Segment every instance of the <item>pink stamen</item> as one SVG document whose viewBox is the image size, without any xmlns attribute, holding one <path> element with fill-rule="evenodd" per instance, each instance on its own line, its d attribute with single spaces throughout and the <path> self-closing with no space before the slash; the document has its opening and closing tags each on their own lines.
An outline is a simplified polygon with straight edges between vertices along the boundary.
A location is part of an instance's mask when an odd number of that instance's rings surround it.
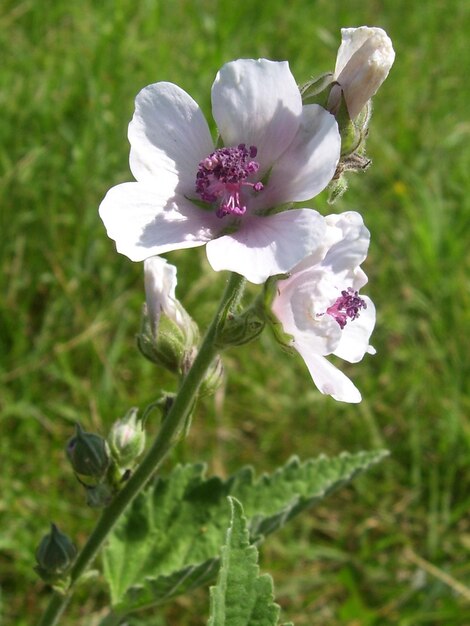
<svg viewBox="0 0 470 626">
<path fill-rule="evenodd" d="M 259 163 L 253 160 L 257 153 L 257 148 L 251 145 L 248 150 L 245 144 L 239 144 L 238 146 L 218 149 L 203 159 L 199 164 L 196 179 L 196 191 L 205 202 L 211 203 L 220 202 L 215 214 L 220 218 L 229 215 L 242 216 L 246 211 L 246 207 L 241 197 L 242 187 L 250 187 L 256 192 L 260 192 L 263 188 L 263 184 L 259 181 L 255 183 L 246 182 L 247 178 L 259 170 Z"/>
<path fill-rule="evenodd" d="M 354 291 L 351 287 L 346 290 L 343 290 L 340 296 L 333 305 L 328 308 L 326 312 L 334 318 L 343 330 L 349 320 L 353 320 L 359 317 L 361 309 L 366 309 L 367 307 L 366 302 L 358 296 L 358 291 Z"/>
</svg>

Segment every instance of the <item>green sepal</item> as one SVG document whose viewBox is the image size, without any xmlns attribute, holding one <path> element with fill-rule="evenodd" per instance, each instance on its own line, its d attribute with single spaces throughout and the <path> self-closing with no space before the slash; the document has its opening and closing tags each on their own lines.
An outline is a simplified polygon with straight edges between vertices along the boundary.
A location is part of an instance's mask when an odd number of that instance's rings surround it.
<svg viewBox="0 0 470 626">
<path fill-rule="evenodd" d="M 302 103 L 305 104 L 317 103 L 326 108 L 327 99 L 328 95 L 327 91 L 328 89 L 334 81 L 334 73 L 328 72 L 308 81 L 300 87 L 300 91 L 302 98 Z"/>
</svg>

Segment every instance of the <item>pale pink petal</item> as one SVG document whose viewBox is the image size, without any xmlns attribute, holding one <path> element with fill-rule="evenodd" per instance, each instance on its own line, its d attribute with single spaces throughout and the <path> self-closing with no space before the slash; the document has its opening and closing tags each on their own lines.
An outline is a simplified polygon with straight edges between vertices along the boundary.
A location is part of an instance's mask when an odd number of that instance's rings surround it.
<svg viewBox="0 0 470 626">
<path fill-rule="evenodd" d="M 209 129 L 203 114 L 197 103 L 181 88 L 171 83 L 161 82 L 144 87 L 137 96 L 134 115 L 129 125 L 128 136 L 131 144 L 130 161 L 131 172 L 139 182 L 150 182 L 159 186 L 163 184 L 167 188 L 176 189 L 184 195 L 193 195 L 195 191 L 195 183 L 198 163 L 214 149 Z"/>
<path fill-rule="evenodd" d="M 294 139 L 287 149 L 274 164 L 265 188 L 254 200 L 253 205 L 257 208 L 275 206 L 288 202 L 296 202 L 309 200 L 325 189 L 333 177 L 340 156 L 341 140 L 336 120 L 334 116 L 320 106 L 314 104 L 304 106 L 301 118 L 301 125 Z"/>
<path fill-rule="evenodd" d="M 212 99 L 213 115 L 225 145 L 232 147 L 244 142 L 247 146 L 254 145 L 259 149 L 256 159 L 261 164 L 261 171 L 266 171 L 292 141 L 299 127 L 302 104 L 300 92 L 287 62 L 274 62 L 263 59 L 256 60 L 243 59 L 225 64 L 218 73 L 212 88 Z"/>
<path fill-rule="evenodd" d="M 303 344 L 294 344 L 294 346 L 304 360 L 315 384 L 321 393 L 332 396 L 335 400 L 344 402 L 355 403 L 359 403 L 362 399 L 359 391 L 347 376 L 346 376 L 325 358 L 315 353 L 307 345 Z"/>
<path fill-rule="evenodd" d="M 176 299 L 175 291 L 177 282 L 177 270 L 175 266 L 167 262 L 167 260 L 158 256 L 154 256 L 145 260 L 144 265 L 144 280 L 147 306 L 147 310 L 151 323 L 152 330 L 157 328 L 162 311 L 168 316 L 178 322 L 178 310 L 175 303 Z"/>
<path fill-rule="evenodd" d="M 333 273 L 338 274 L 360 265 L 366 257 L 370 241 L 370 234 L 363 222 L 362 216 L 356 212 L 347 212 L 337 215 L 328 215 L 325 219 L 329 227 L 342 230 L 342 238 L 336 243 L 332 245 L 321 264 L 330 268 Z"/>
<path fill-rule="evenodd" d="M 170 196 L 157 188 L 139 183 L 124 183 L 110 189 L 101 203 L 99 211 L 110 238 L 116 241 L 117 250 L 134 261 L 141 261 L 151 256 L 157 255 L 171 250 L 195 247 L 204 244 L 214 236 L 220 226 L 215 216 L 195 206 L 183 196 L 176 194 Z"/>
<path fill-rule="evenodd" d="M 215 271 L 228 270 L 239 273 L 255 284 L 263 283 L 270 276 L 287 272 L 318 246 L 322 245 L 322 239 L 326 230 L 324 218 L 315 211 L 308 209 L 300 209 L 263 217 L 245 217 L 239 231 L 210 241 L 206 247 L 208 260 Z"/>
</svg>

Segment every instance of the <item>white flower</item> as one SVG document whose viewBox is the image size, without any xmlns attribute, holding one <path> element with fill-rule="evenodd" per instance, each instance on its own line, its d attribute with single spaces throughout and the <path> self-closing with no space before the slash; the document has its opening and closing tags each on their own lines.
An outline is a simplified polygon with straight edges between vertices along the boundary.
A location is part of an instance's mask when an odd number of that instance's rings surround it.
<svg viewBox="0 0 470 626">
<path fill-rule="evenodd" d="M 340 138 L 335 118 L 319 105 L 302 105 L 301 95 L 287 63 L 244 59 L 225 64 L 218 74 L 212 88 L 212 109 L 224 148 L 216 148 L 201 109 L 187 93 L 172 83 L 160 82 L 144 88 L 137 96 L 134 116 L 129 126 L 130 168 L 137 182 L 121 184 L 109 190 L 100 207 L 100 213 L 110 237 L 116 241 L 117 250 L 136 262 L 175 249 L 206 245 L 208 260 L 215 270 L 233 270 L 255 283 L 262 283 L 271 275 L 287 272 L 320 244 L 324 231 L 323 218 L 315 211 L 304 208 L 270 214 L 270 209 L 288 203 L 309 200 L 325 188 L 334 174 L 340 153 Z"/>
<path fill-rule="evenodd" d="M 338 84 L 332 88 L 328 103 L 328 109 L 334 111 L 339 106 L 342 89 L 350 118 L 355 119 L 367 103 L 375 94 L 388 75 L 395 58 L 395 53 L 390 39 L 383 29 L 374 27 L 363 26 L 358 28 L 349 28 L 341 29 L 342 41 L 337 55 L 334 79 Z"/>
<path fill-rule="evenodd" d="M 369 344 L 369 339 L 375 324 L 375 308 L 368 296 L 359 296 L 359 290 L 367 283 L 367 277 L 359 266 L 366 257 L 370 236 L 360 215 L 354 212 L 347 212 L 339 215 L 330 215 L 325 218 L 328 228 L 323 250 L 319 250 L 296 267 L 288 279 L 278 282 L 277 286 L 278 292 L 273 303 L 273 311 L 282 324 L 284 332 L 292 336 L 292 345 L 303 358 L 317 387 L 322 393 L 330 395 L 337 400 L 347 402 L 360 402 L 361 394 L 350 380 L 324 357 L 333 354 L 352 363 L 360 361 L 366 352 L 373 354 L 375 350 Z"/>
</svg>

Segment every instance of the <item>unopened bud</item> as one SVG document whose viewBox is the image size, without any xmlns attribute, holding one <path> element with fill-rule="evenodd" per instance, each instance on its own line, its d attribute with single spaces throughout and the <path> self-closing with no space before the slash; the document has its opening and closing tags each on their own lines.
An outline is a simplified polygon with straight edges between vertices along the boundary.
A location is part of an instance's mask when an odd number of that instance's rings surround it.
<svg viewBox="0 0 470 626">
<path fill-rule="evenodd" d="M 144 262 L 146 300 L 141 331 L 137 339 L 139 349 L 151 361 L 165 367 L 171 371 L 181 373 L 188 355 L 199 341 L 199 331 L 195 323 L 175 296 L 175 290 L 177 282 L 176 273 L 176 267 L 159 257 L 151 257 Z"/>
<path fill-rule="evenodd" d="M 109 467 L 110 459 L 108 445 L 105 439 L 97 434 L 85 432 L 77 423 L 76 430 L 76 435 L 68 442 L 66 450 L 68 458 L 77 477 L 85 486 L 90 487 L 98 485 L 105 477 Z"/>
<path fill-rule="evenodd" d="M 45 582 L 51 583 L 64 576 L 70 569 L 77 555 L 77 551 L 75 546 L 66 534 L 59 531 L 55 524 L 51 524 L 51 531 L 43 537 L 36 551 L 36 555 L 37 565 L 34 569 Z"/>
<path fill-rule="evenodd" d="M 334 77 L 335 82 L 329 96 L 327 108 L 336 115 L 339 106 L 342 92 L 345 99 L 350 119 L 355 120 L 367 103 L 375 94 L 388 75 L 395 58 L 395 53 L 390 39 L 383 29 L 363 26 L 362 27 L 341 29 L 342 41 L 337 56 Z"/>
<path fill-rule="evenodd" d="M 215 393 L 219 388 L 222 384 L 224 380 L 224 369 L 221 357 L 217 355 L 209 368 L 203 381 L 201 385 L 201 395 L 211 395 Z"/>
<path fill-rule="evenodd" d="M 138 417 L 138 410 L 135 408 L 131 408 L 124 418 L 117 420 L 113 425 L 108 436 L 108 441 L 112 455 L 118 465 L 122 468 L 127 468 L 133 466 L 135 461 L 144 450 L 146 437 L 142 422 Z"/>
</svg>

